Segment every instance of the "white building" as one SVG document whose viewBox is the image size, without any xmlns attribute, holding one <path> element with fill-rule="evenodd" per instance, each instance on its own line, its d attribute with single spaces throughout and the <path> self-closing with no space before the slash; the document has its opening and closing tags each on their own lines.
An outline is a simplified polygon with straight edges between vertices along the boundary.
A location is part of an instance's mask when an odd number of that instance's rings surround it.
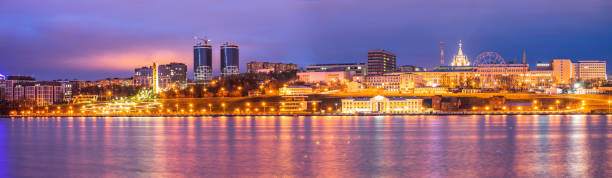
<svg viewBox="0 0 612 178">
<path fill-rule="evenodd" d="M 578 61 L 578 62 L 574 64 L 575 68 L 575 74 L 577 79 L 585 81 L 586 80 L 607 80 L 606 67 L 606 61 Z"/>
<path fill-rule="evenodd" d="M 423 99 L 411 97 L 406 97 L 388 98 L 381 95 L 370 98 L 349 98 L 341 99 L 343 113 L 415 113 L 422 112 L 422 105 Z"/>
</svg>

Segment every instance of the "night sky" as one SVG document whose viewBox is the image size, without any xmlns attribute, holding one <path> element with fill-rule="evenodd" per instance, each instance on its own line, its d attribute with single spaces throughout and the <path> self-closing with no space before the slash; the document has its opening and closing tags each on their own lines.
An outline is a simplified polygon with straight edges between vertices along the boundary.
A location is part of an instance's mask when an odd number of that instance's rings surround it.
<svg viewBox="0 0 612 178">
<path fill-rule="evenodd" d="M 291 62 L 303 67 L 308 64 L 321 63 L 366 62 L 368 49 L 385 49 L 397 54 L 398 65 L 411 64 L 430 68 L 439 65 L 439 41 L 446 41 L 446 62 L 450 62 L 451 55 L 456 53 L 458 40 L 464 41 L 464 51 L 471 60 L 481 52 L 488 51 L 498 52 L 507 60 L 520 59 L 523 49 L 527 51 L 528 62 L 532 65 L 537 61 L 548 61 L 554 58 L 609 60 L 612 56 L 612 0 L 373 0 L 369 1 L 347 0 L 247 0 L 243 1 L 213 0 L 182 0 L 178 1 L 134 0 L 2 0 L 0 6 L 0 73 L 8 75 L 31 75 L 40 80 L 51 80 L 60 78 L 94 80 L 110 77 L 130 77 L 135 67 L 150 65 L 153 60 L 162 63 L 174 61 L 187 63 L 192 74 L 194 35 L 207 36 L 212 40 L 215 72 L 219 71 L 218 57 L 219 47 L 225 40 L 240 45 L 241 72 L 246 70 L 246 63 L 250 61 Z M 608 73 L 612 67 L 608 63 Z"/>
</svg>

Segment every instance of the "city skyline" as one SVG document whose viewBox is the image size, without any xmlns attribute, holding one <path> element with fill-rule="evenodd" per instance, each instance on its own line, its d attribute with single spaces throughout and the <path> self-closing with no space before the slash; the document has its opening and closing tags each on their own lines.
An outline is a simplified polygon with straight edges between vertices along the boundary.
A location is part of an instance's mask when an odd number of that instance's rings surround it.
<svg viewBox="0 0 612 178">
<path fill-rule="evenodd" d="M 574 60 L 608 60 L 612 52 L 606 49 L 612 42 L 605 36 L 612 28 L 610 24 L 612 17 L 604 10 L 612 4 L 605 2 L 578 3 L 569 1 L 507 2 L 474 1 L 470 2 L 378 2 L 376 8 L 371 8 L 375 2 L 366 1 L 349 5 L 342 1 L 334 2 L 304 1 L 272 1 L 264 7 L 248 2 L 231 3 L 227 2 L 214 2 L 205 7 L 196 1 L 177 3 L 154 2 L 144 5 L 138 13 L 128 10 L 136 7 L 141 8 L 142 3 L 116 2 L 88 2 L 66 1 L 60 3 L 44 2 L 32 5 L 27 2 L 2 2 L 0 17 L 4 23 L 0 23 L 3 42 L 0 46 L 0 52 L 7 61 L 0 68 L 0 73 L 7 75 L 31 75 L 41 80 L 51 80 L 60 78 L 94 80 L 112 77 L 131 77 L 134 68 L 150 65 L 154 61 L 159 63 L 180 62 L 188 65 L 190 79 L 193 75 L 193 35 L 206 35 L 210 37 L 213 48 L 213 67 L 215 75 L 219 75 L 219 46 L 227 40 L 240 46 L 240 68 L 243 73 L 247 62 L 255 60 L 274 59 L 267 62 L 289 62 L 304 66 L 319 63 L 333 63 L 366 62 L 368 49 L 385 49 L 397 55 L 397 65 L 409 64 L 431 68 L 439 65 L 439 41 L 445 41 L 445 62 L 450 64 L 450 59 L 457 51 L 457 41 L 462 40 L 464 44 L 463 50 L 470 60 L 483 51 L 496 51 L 508 60 L 522 57 L 523 50 L 527 50 L 527 62 L 532 65 L 539 61 L 547 61 L 557 58 L 566 58 Z M 219 14 L 229 14 L 226 21 L 207 20 Z M 180 9 L 183 13 L 157 13 L 167 8 L 173 12 L 173 8 Z M 384 23 L 388 28 L 375 27 Z M 439 14 L 456 14 L 456 16 L 443 16 Z M 342 6 L 342 12 L 333 11 Z M 117 3 L 126 8 L 117 8 Z M 418 9 L 425 6 L 428 11 Z M 276 13 L 286 14 L 279 17 Z"/>
</svg>

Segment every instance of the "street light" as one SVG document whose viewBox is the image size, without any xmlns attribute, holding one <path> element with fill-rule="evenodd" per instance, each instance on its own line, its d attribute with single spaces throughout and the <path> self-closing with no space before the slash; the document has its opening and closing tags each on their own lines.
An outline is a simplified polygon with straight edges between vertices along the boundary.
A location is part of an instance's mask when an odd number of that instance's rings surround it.
<svg viewBox="0 0 612 178">
<path fill-rule="evenodd" d="M 225 114 L 226 113 L 225 108 L 226 108 L 226 104 L 224 103 L 221 104 L 221 105 L 223 109 L 223 114 Z"/>
<path fill-rule="evenodd" d="M 265 114 L 266 110 L 266 104 L 267 103 L 263 102 L 261 104 L 263 108 L 263 111 Z"/>
</svg>

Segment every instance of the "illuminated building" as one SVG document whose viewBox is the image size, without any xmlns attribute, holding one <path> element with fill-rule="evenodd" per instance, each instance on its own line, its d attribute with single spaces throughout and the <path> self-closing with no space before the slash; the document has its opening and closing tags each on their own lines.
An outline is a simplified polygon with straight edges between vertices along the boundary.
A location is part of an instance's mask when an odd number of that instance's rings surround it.
<svg viewBox="0 0 612 178">
<path fill-rule="evenodd" d="M 538 61 L 536 65 L 536 70 L 551 70 L 551 71 L 553 70 L 552 65 L 550 62 L 544 62 Z"/>
<path fill-rule="evenodd" d="M 324 82 L 329 83 L 342 82 L 346 82 L 351 80 L 354 73 L 353 71 L 348 71 L 344 72 L 340 71 L 340 72 L 297 72 L 298 80 L 307 83 L 315 83 Z"/>
<path fill-rule="evenodd" d="M 448 88 L 446 87 L 421 87 L 419 88 L 414 88 L 413 94 L 442 94 L 449 93 Z"/>
<path fill-rule="evenodd" d="M 201 41 L 203 42 L 199 42 L 193 47 L 194 55 L 194 80 L 197 82 L 204 81 L 202 82 L 207 82 L 212 80 L 212 70 L 213 72 L 212 63 L 212 46 L 208 44 L 209 40 L 205 39 Z"/>
<path fill-rule="evenodd" d="M 169 81 L 172 83 L 183 84 L 187 82 L 187 65 L 183 63 L 179 63 L 174 62 L 167 64 L 163 65 L 159 65 L 158 68 L 159 76 L 164 76 L 169 77 Z"/>
<path fill-rule="evenodd" d="M 386 73 L 382 75 L 372 75 L 366 76 L 366 86 L 369 88 L 378 88 L 383 89 L 386 91 L 392 91 L 397 92 L 404 91 L 408 91 L 415 88 L 423 86 L 424 82 L 421 75 L 410 73 L 396 72 L 394 73 Z"/>
<path fill-rule="evenodd" d="M 248 63 L 247 64 L 247 72 L 250 73 L 275 73 L 288 72 L 297 71 L 297 64 L 293 64 L 289 63 L 290 64 L 280 63 L 259 62 L 250 62 Z"/>
<path fill-rule="evenodd" d="M 381 95 L 370 98 L 349 98 L 341 99 L 342 107 L 342 113 L 413 113 L 422 112 L 422 105 L 423 99 L 412 97 L 392 97 L 388 98 Z"/>
<path fill-rule="evenodd" d="M 588 61 L 582 60 L 574 64 L 575 66 L 575 75 L 576 79 L 584 81 L 589 80 L 600 80 L 604 81 L 607 80 L 606 67 L 606 61 Z"/>
<path fill-rule="evenodd" d="M 451 66 L 469 66 L 470 64 L 469 60 L 468 60 L 467 56 L 464 55 L 462 49 L 462 43 L 463 42 L 459 41 L 459 47 L 458 54 L 456 56 L 455 55 L 451 64 Z"/>
<path fill-rule="evenodd" d="M 159 86 L 160 88 L 159 81 L 159 72 L 158 68 L 157 63 L 154 62 L 152 68 L 152 79 L 153 85 L 152 83 L 154 93 L 159 93 L 160 91 Z"/>
<path fill-rule="evenodd" d="M 21 83 L 29 83 L 37 81 L 33 77 L 29 76 L 6 76 L 6 80 L 3 81 L 5 89 L 5 96 L 3 97 L 6 101 L 10 102 L 23 100 L 24 96 L 24 89 L 20 87 L 15 87 L 16 84 Z"/>
<path fill-rule="evenodd" d="M 134 82 L 134 80 L 130 78 L 106 78 L 108 79 L 104 79 L 95 81 L 89 81 L 85 82 L 81 81 L 68 81 L 72 84 L 78 87 L 79 89 L 79 86 L 86 87 L 104 87 L 102 88 L 113 86 L 132 86 Z"/>
<path fill-rule="evenodd" d="M 65 87 L 59 82 L 21 82 L 13 85 L 13 89 L 14 93 L 11 102 L 43 106 L 48 105 L 66 102 L 66 96 Z"/>
<path fill-rule="evenodd" d="M 367 71 L 367 75 L 380 75 L 387 72 L 394 72 L 396 69 L 396 55 L 388 51 L 382 50 L 369 50 L 368 53 Z"/>
<path fill-rule="evenodd" d="M 158 66 L 155 62 L 153 66 L 148 66 L 135 69 L 135 72 L 132 78 L 134 85 L 139 86 L 151 87 L 155 89 L 155 86 L 161 90 L 165 90 L 174 86 L 181 86 L 186 83 L 187 71 L 187 66 L 182 63 L 172 63 Z M 157 77 L 157 80 L 153 79 Z"/>
<path fill-rule="evenodd" d="M 398 72 L 405 72 L 426 71 L 426 69 L 422 67 L 418 67 L 411 65 L 405 65 L 401 66 L 398 66 L 397 69 Z"/>
<path fill-rule="evenodd" d="M 367 64 L 365 63 L 339 63 L 335 64 L 318 64 L 306 66 L 306 71 L 309 72 L 329 72 L 348 71 L 354 71 L 356 77 L 357 76 L 363 76 L 367 74 Z"/>
<path fill-rule="evenodd" d="M 574 78 L 575 77 L 574 72 L 574 67 L 572 61 L 569 59 L 553 59 L 553 61 L 551 62 L 553 70 L 553 74 L 555 82 L 555 84 L 560 85 L 556 87 L 565 86 L 569 86 Z"/>
<path fill-rule="evenodd" d="M 239 73 L 239 50 L 238 45 L 228 43 L 224 43 L 226 44 L 222 45 L 220 51 L 221 51 L 220 55 L 221 75 L 223 77 L 240 74 Z"/>
<path fill-rule="evenodd" d="M 452 88 L 473 86 L 470 80 L 475 78 L 476 74 L 476 67 L 468 66 L 457 67 L 449 66 L 441 66 L 435 68 L 431 71 L 413 72 L 415 74 L 422 76 L 422 79 L 427 87 L 448 87 Z"/>
<path fill-rule="evenodd" d="M 292 86 L 283 87 L 279 89 L 279 95 L 283 96 L 296 95 L 308 95 L 313 93 L 313 89 L 309 87 L 305 86 L 292 85 Z"/>
<path fill-rule="evenodd" d="M 309 96 L 282 96 L 282 100 L 280 104 L 279 109 L 281 112 L 299 112 L 306 111 L 307 109 L 307 103 L 306 98 Z"/>
</svg>

